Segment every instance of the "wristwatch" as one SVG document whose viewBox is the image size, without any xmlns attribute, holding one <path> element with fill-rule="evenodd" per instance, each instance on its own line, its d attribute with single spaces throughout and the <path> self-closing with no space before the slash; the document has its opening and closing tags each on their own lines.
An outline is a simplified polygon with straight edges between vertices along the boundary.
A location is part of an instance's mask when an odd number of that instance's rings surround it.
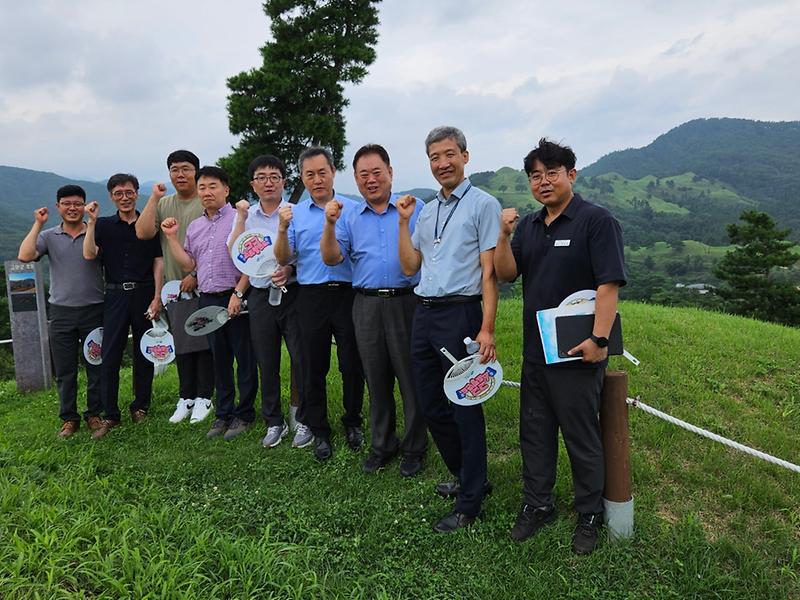
<svg viewBox="0 0 800 600">
<path fill-rule="evenodd" d="M 604 348 L 608 347 L 608 338 L 595 336 L 594 334 L 591 334 L 590 339 L 600 348 Z"/>
<path fill-rule="evenodd" d="M 240 299 L 240 300 L 244 298 L 244 293 L 238 290 L 234 290 L 233 294 L 238 298 Z"/>
</svg>

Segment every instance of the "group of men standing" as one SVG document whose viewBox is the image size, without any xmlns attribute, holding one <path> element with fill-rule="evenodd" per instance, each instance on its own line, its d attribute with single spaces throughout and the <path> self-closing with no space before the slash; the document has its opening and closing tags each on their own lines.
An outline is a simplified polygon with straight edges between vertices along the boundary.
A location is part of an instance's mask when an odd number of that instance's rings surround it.
<svg viewBox="0 0 800 600">
<path fill-rule="evenodd" d="M 482 405 L 464 406 L 449 403 L 441 383 L 451 364 L 439 349 L 446 348 L 456 358 L 466 357 L 465 336 L 476 340 L 481 363 L 496 359 L 494 330 L 498 299 L 497 281 L 523 277 L 523 369 L 520 416 L 524 503 L 510 535 L 523 541 L 555 518 L 554 487 L 558 428 L 563 432 L 572 467 L 579 518 L 572 549 L 581 555 L 593 551 L 602 517 L 603 456 L 597 415 L 609 334 L 616 313 L 617 291 L 625 282 L 620 226 L 609 213 L 574 194 L 575 156 L 571 149 L 543 140 L 523 161 L 533 195 L 544 207 L 520 220 L 515 208 L 503 211 L 497 199 L 471 184 L 464 174 L 469 155 L 464 134 L 455 127 L 437 127 L 424 140 L 431 171 L 441 188 L 430 202 L 393 193 L 391 160 L 384 147 L 371 143 L 357 150 L 352 164 L 362 203 L 334 193 L 335 164 L 327 149 L 312 146 L 301 153 L 297 168 L 310 197 L 294 206 L 283 200 L 286 166 L 271 154 L 254 158 L 247 173 L 258 202 L 229 204 L 228 175 L 219 167 L 203 167 L 189 151 L 173 152 L 167 162 L 177 193 L 166 197 L 164 185 L 156 185 L 141 216 L 134 210 L 138 182 L 130 175 L 113 176 L 107 185 L 118 215 L 98 219 L 96 202 L 84 207 L 85 195 L 62 187 L 56 199 L 63 225 L 41 232 L 48 209 L 38 209 L 35 224 L 20 248 L 21 261 L 51 255 L 51 333 L 61 405 L 62 438 L 76 432 L 80 421 L 76 407 L 76 341 L 104 319 L 103 366 L 98 370 L 87 366 L 87 422 L 98 438 L 120 423 L 117 403 L 119 332 L 131 325 L 136 337 L 146 319 L 160 312 L 159 291 L 164 279 L 181 279 L 181 291 L 199 291 L 199 306 L 223 306 L 233 318 L 209 337 L 211 350 L 177 356 L 181 395 L 171 421 L 203 419 L 210 409 L 212 384 L 216 387 L 216 416 L 207 435 L 231 439 L 254 425 L 259 370 L 265 447 L 276 447 L 289 432 L 280 397 L 281 338 L 286 342 L 300 403 L 290 410 L 297 423 L 293 446 L 313 446 L 314 457 L 326 462 L 333 454 L 326 390 L 333 336 L 342 380 L 343 426 L 348 447 L 358 451 L 364 442 L 362 415 L 364 381 L 369 389 L 370 452 L 363 464 L 364 473 L 376 473 L 400 454 L 400 473 L 408 478 L 420 472 L 430 433 L 453 479 L 436 485 L 438 495 L 456 500 L 452 510 L 433 526 L 440 533 L 473 525 L 492 486 L 488 480 L 486 430 Z M 535 314 L 580 289 L 598 290 L 593 334 L 570 352 L 583 361 L 545 366 Z M 229 251 L 237 237 L 251 228 L 263 230 L 272 241 L 278 266 L 268 277 L 249 277 L 236 270 Z M 144 419 L 149 403 L 153 366 L 134 361 L 135 399 L 130 408 L 133 421 Z M 63 270 L 79 263 L 73 248 L 83 235 L 81 277 L 63 277 Z M 402 400 L 404 430 L 398 435 L 394 390 L 396 380 Z M 105 271 L 105 310 L 102 283 L 97 255 Z M 240 398 L 235 403 L 233 359 Z"/>
</svg>

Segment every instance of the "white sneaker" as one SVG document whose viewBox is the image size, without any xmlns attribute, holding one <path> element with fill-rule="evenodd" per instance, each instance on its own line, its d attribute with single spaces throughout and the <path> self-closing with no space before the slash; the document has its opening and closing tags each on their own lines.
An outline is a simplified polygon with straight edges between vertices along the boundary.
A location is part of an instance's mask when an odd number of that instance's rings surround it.
<svg viewBox="0 0 800 600">
<path fill-rule="evenodd" d="M 210 399 L 202 398 L 195 398 L 194 407 L 192 411 L 192 415 L 190 419 L 190 423 L 197 423 L 203 421 L 210 413 L 213 408 L 213 404 Z"/>
<path fill-rule="evenodd" d="M 195 404 L 194 400 L 180 398 L 176 406 L 175 412 L 173 414 L 169 419 L 169 423 L 178 423 L 183 420 L 192 413 L 192 409 Z"/>
<path fill-rule="evenodd" d="M 289 410 L 289 427 L 291 431 L 297 431 L 298 422 L 296 418 L 296 414 L 299 407 L 290 405 Z"/>
<path fill-rule="evenodd" d="M 289 430 L 288 424 L 285 424 L 268 427 L 267 433 L 262 442 L 263 447 L 273 448 L 280 444 L 284 436 L 288 434 Z"/>
<path fill-rule="evenodd" d="M 314 440 L 314 437 L 309 427 L 302 423 L 298 422 L 296 433 L 292 442 L 292 446 L 296 448 L 304 448 L 312 444 Z"/>
</svg>

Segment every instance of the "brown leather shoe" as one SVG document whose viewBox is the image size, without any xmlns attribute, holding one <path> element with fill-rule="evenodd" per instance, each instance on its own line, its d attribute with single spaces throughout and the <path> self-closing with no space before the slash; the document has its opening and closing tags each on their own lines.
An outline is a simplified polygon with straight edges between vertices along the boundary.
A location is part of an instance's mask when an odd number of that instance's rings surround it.
<svg viewBox="0 0 800 600">
<path fill-rule="evenodd" d="M 87 426 L 90 431 L 95 431 L 101 427 L 103 420 L 98 416 L 92 416 L 87 419 Z"/>
<path fill-rule="evenodd" d="M 92 433 L 91 437 L 94 441 L 100 439 L 103 437 L 112 429 L 120 425 L 120 421 L 114 420 L 104 419 L 100 428 L 99 428 Z"/>
<path fill-rule="evenodd" d="M 62 426 L 58 434 L 58 437 L 65 439 L 71 436 L 78 431 L 80 423 L 79 421 L 69 420 L 63 422 Z"/>
<path fill-rule="evenodd" d="M 148 412 L 139 408 L 138 410 L 131 411 L 131 418 L 132 422 L 136 424 L 140 423 L 146 419 Z"/>
</svg>

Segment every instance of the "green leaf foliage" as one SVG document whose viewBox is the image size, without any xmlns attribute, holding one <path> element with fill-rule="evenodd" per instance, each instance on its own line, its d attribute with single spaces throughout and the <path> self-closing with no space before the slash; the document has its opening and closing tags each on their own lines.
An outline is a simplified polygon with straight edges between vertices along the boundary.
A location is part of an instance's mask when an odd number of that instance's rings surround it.
<svg viewBox="0 0 800 600">
<path fill-rule="evenodd" d="M 310 144 L 326 146 L 332 151 L 337 168 L 343 168 L 342 156 L 346 144 L 344 110 L 348 103 L 344 95 L 344 83 L 357 84 L 366 76 L 368 67 L 375 59 L 378 18 L 377 5 L 380 0 L 266 0 L 263 10 L 270 21 L 271 39 L 260 49 L 264 63 L 259 67 L 228 78 L 228 108 L 230 132 L 241 137 L 240 144 L 218 162 L 231 176 L 232 198 L 245 197 L 250 191 L 245 171 L 251 159 L 260 154 L 274 154 L 285 162 L 289 171 L 288 188 L 294 187 L 293 200 L 298 198 L 302 189 L 294 162 L 301 151 Z"/>
<path fill-rule="evenodd" d="M 736 246 L 728 251 L 715 270 L 716 276 L 727 284 L 716 291 L 726 302 L 725 306 L 731 312 L 760 319 L 793 325 L 800 325 L 800 290 L 791 282 L 777 276 L 778 270 L 788 268 L 797 262 L 798 258 L 792 251 L 796 244 L 786 240 L 790 230 L 777 230 L 775 221 L 766 213 L 755 211 L 744 211 L 741 216 L 742 224 L 729 224 L 728 231 L 730 242 Z"/>
</svg>

